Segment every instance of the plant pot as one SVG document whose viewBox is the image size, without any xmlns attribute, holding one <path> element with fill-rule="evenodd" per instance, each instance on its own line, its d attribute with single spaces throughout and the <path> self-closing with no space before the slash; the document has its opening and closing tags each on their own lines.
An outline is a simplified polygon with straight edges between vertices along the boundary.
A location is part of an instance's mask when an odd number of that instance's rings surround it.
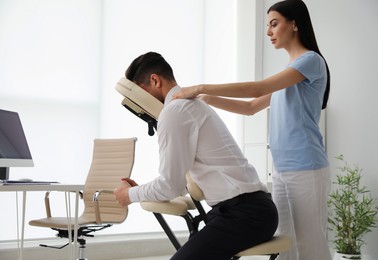
<svg viewBox="0 0 378 260">
<path fill-rule="evenodd" d="M 355 255 L 345 254 L 337 253 L 337 251 L 334 255 L 333 260 L 346 260 L 350 259 L 357 260 L 362 260 L 361 255 Z"/>
</svg>

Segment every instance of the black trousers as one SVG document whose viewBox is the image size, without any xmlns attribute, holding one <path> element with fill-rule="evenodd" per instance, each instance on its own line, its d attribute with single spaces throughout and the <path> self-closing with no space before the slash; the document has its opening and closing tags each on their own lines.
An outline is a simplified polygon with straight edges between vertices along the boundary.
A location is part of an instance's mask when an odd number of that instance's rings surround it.
<svg viewBox="0 0 378 260">
<path fill-rule="evenodd" d="M 207 260 L 211 259 L 218 260 L 228 260 L 233 256 L 243 250 L 271 239 L 277 229 L 278 221 L 278 213 L 269 193 L 260 191 L 256 192 L 243 194 L 229 200 L 220 203 L 215 206 L 207 213 L 208 223 L 203 228 L 181 247 L 170 260 Z"/>
</svg>

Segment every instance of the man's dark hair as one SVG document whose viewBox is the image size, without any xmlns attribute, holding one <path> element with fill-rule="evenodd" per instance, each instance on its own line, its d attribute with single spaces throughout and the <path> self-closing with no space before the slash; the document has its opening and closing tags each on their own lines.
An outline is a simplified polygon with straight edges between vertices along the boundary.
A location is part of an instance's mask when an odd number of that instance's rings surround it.
<svg viewBox="0 0 378 260">
<path fill-rule="evenodd" d="M 125 77 L 130 80 L 137 84 L 144 84 L 149 85 L 149 78 L 151 74 L 156 74 L 170 81 L 175 81 L 172 68 L 162 56 L 161 54 L 154 52 L 148 52 L 138 57 L 132 62 L 128 68 L 125 73 Z"/>
<path fill-rule="evenodd" d="M 285 1 L 278 2 L 273 5 L 268 9 L 267 14 L 271 11 L 275 11 L 279 13 L 284 16 L 287 21 L 294 21 L 298 29 L 299 37 L 301 42 L 306 48 L 315 52 L 322 56 L 326 64 L 327 75 L 327 79 L 326 88 L 323 99 L 322 109 L 326 108 L 329 96 L 330 88 L 330 72 L 326 61 L 320 51 L 318 47 L 310 16 L 309 12 L 305 3 L 301 0 L 283 0 Z"/>
</svg>

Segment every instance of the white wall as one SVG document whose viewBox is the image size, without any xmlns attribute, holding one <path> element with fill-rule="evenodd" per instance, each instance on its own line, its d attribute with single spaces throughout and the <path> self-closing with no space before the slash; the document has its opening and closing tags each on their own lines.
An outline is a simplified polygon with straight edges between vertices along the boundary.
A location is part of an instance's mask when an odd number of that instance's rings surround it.
<svg viewBox="0 0 378 260">
<path fill-rule="evenodd" d="M 376 99 L 378 95 L 378 80 L 377 76 L 378 70 L 377 64 L 378 58 L 377 48 L 378 44 L 378 31 L 376 26 L 378 19 L 376 12 L 378 8 L 378 2 L 374 0 L 353 1 L 349 0 L 325 1 L 312 1 L 311 6 L 317 14 L 315 24 L 319 29 L 319 36 L 324 54 L 327 58 L 332 72 L 331 94 L 329 106 L 327 110 L 327 149 L 333 168 L 340 166 L 334 157 L 340 154 L 344 154 L 347 161 L 351 164 L 357 164 L 363 169 L 364 176 L 362 182 L 370 188 L 374 196 L 378 199 L 378 167 L 376 158 L 378 154 L 378 140 L 376 136 L 378 132 L 378 110 L 376 106 Z M 367 245 L 363 248 L 363 253 L 369 255 L 371 260 L 377 259 L 378 253 L 377 243 L 378 239 L 378 227 L 366 236 Z M 325 9 L 319 7 L 323 5 L 328 7 Z"/>
<path fill-rule="evenodd" d="M 374 196 L 378 198 L 378 167 L 376 158 L 378 154 L 378 139 L 376 135 L 378 131 L 378 110 L 375 106 L 378 93 L 377 63 L 378 57 L 377 47 L 378 43 L 377 16 L 378 4 L 377 0 L 364 0 L 360 1 L 344 0 L 305 0 L 309 9 L 320 50 L 326 58 L 331 72 L 331 88 L 330 101 L 326 113 L 326 124 L 327 152 L 335 175 L 339 165 L 334 157 L 343 153 L 350 164 L 357 164 L 364 169 L 363 183 L 371 189 Z M 265 36 L 264 51 L 264 76 L 270 75 L 282 69 L 287 64 L 287 58 L 284 51 L 274 49 Z M 378 239 L 378 228 L 366 236 L 367 245 L 363 249 L 363 254 L 366 254 L 366 259 L 377 259 L 378 253 L 377 243 Z M 264 13 L 270 5 L 276 1 L 265 1 Z"/>
</svg>

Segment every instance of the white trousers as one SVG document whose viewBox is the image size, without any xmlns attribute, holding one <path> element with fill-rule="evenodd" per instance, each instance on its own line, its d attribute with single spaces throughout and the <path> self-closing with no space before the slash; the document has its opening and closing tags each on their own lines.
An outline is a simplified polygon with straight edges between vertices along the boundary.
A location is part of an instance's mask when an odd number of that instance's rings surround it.
<svg viewBox="0 0 378 260">
<path fill-rule="evenodd" d="M 286 253 L 281 253 L 278 259 L 281 260 L 330 260 L 332 259 L 326 237 L 328 213 L 327 208 L 327 202 L 331 186 L 330 171 L 329 167 L 318 170 L 312 171 L 282 172 L 273 172 L 273 199 L 278 209 L 279 219 L 278 233 L 287 235 L 291 237 L 293 242 L 291 251 Z"/>
</svg>

